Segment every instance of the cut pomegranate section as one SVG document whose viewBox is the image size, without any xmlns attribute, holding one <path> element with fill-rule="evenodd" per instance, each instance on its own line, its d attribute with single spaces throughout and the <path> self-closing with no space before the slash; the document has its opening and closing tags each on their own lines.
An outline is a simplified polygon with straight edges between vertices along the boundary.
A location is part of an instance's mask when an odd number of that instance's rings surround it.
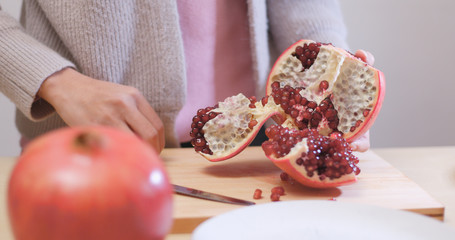
<svg viewBox="0 0 455 240">
<path fill-rule="evenodd" d="M 356 181 L 356 176 L 361 172 L 357 165 L 359 161 L 357 157 L 353 155 L 348 143 L 340 134 L 332 134 L 329 136 L 320 135 L 315 129 L 309 129 L 299 130 L 273 125 L 267 129 L 266 133 L 270 140 L 263 143 L 262 147 L 267 157 L 277 166 L 287 173 L 290 177 L 304 185 L 317 188 L 322 188 L 335 187 L 352 183 Z"/>
<path fill-rule="evenodd" d="M 346 51 L 328 44 L 317 43 L 309 40 L 301 40 L 290 47 L 278 58 L 271 71 L 267 83 L 266 96 L 258 102 L 255 97 L 247 98 L 241 94 L 228 98 L 214 107 L 200 109 L 193 119 L 191 134 L 194 149 L 210 161 L 220 161 L 233 157 L 249 145 L 268 118 L 272 117 L 278 125 L 268 128 L 265 133 L 271 138 L 262 145 L 264 152 L 272 161 L 292 178 L 307 186 L 318 187 L 334 187 L 354 182 L 360 170 L 357 166 L 358 160 L 352 153 L 348 144 L 364 134 L 372 125 L 381 107 L 385 90 L 385 82 L 383 74 Z"/>
<path fill-rule="evenodd" d="M 248 98 L 241 94 L 230 97 L 221 102 L 216 106 L 198 110 L 197 115 L 193 118 L 192 127 L 190 134 L 192 138 L 191 142 L 197 152 L 198 152 L 207 159 L 211 161 L 221 161 L 233 157 L 249 145 L 267 119 L 276 114 L 284 114 L 279 106 L 276 105 L 272 99 L 267 104 L 263 105 L 261 101 L 256 101 L 255 97 Z"/>
<path fill-rule="evenodd" d="M 352 142 L 366 132 L 372 125 L 381 107 L 385 91 L 385 81 L 382 72 L 370 66 L 346 51 L 328 44 L 322 44 L 307 40 L 301 40 L 290 47 L 279 57 L 270 73 L 267 84 L 267 95 L 273 95 L 276 90 L 287 85 L 295 89 L 299 89 L 300 96 L 309 102 L 313 102 L 324 109 L 325 101 L 332 105 L 335 111 L 330 111 L 329 115 L 336 119 L 331 121 L 323 121 L 318 114 L 307 122 L 298 124 L 300 129 L 304 128 L 302 124 L 308 127 L 317 128 L 321 134 L 327 135 L 334 131 L 340 131 L 348 142 Z M 309 118 L 308 113 L 303 112 L 309 109 L 303 104 L 299 104 L 290 107 L 300 111 L 294 114 Z M 316 123 L 320 125 L 315 127 Z"/>
</svg>

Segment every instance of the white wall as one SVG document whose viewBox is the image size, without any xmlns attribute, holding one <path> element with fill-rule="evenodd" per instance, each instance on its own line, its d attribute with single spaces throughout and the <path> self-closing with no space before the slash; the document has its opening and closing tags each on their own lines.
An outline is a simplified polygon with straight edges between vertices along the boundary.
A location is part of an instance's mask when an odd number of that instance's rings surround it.
<svg viewBox="0 0 455 240">
<path fill-rule="evenodd" d="M 349 30 L 349 41 L 352 49 L 362 48 L 372 51 L 376 58 L 375 66 L 384 72 L 387 82 L 385 102 L 376 122 L 371 131 L 372 145 L 378 147 L 417 146 L 432 145 L 455 145 L 455 107 L 453 95 L 455 88 L 455 57 L 455 1 L 451 0 L 418 1 L 414 0 L 377 0 L 371 1 L 349 0 L 341 0 L 342 7 Z"/>
<path fill-rule="evenodd" d="M 349 42 L 352 49 L 362 48 L 370 51 L 377 57 L 375 66 L 383 71 L 387 80 L 387 87 L 385 100 L 382 111 L 371 131 L 372 147 L 387 147 L 439 145 L 455 145 L 455 109 L 452 96 L 455 89 L 455 77 L 452 73 L 454 68 L 455 42 L 455 1 L 449 0 L 420 1 L 410 0 L 372 0 L 368 1 L 354 0 L 340 0 L 349 30 Z M 19 137 L 14 125 L 14 107 L 10 101 L 0 94 L 0 108 L 2 112 L 0 119 L 0 155 L 7 156 L 17 155 L 19 151 L 17 144 Z M 18 18 L 21 1 L 17 0 L 0 0 L 1 7 L 14 16 Z"/>
</svg>

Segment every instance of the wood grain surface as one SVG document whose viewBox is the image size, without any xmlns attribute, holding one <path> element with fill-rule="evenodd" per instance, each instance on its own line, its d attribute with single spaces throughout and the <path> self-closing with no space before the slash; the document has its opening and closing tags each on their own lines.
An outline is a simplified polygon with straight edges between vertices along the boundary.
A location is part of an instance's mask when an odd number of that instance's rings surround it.
<svg viewBox="0 0 455 240">
<path fill-rule="evenodd" d="M 172 182 L 176 184 L 256 202 L 255 204 L 270 203 L 270 190 L 276 186 L 283 186 L 287 194 L 281 197 L 280 201 L 303 200 L 326 200 L 333 199 L 340 201 L 374 205 L 389 208 L 411 211 L 433 217 L 442 220 L 444 216 L 444 206 L 398 170 L 372 151 L 356 154 L 360 160 L 359 166 L 362 170 L 358 177 L 358 182 L 351 185 L 328 189 L 312 189 L 296 183 L 282 181 L 279 176 L 282 171 L 266 158 L 260 147 L 249 147 L 234 158 L 220 162 L 210 162 L 199 155 L 192 149 L 165 149 L 162 154 L 163 159 Z M 216 202 L 178 195 L 174 195 L 174 224 L 173 233 L 190 233 L 200 223 L 209 218 L 244 206 Z M 256 188 L 263 190 L 263 199 L 253 200 L 253 194 Z"/>
</svg>

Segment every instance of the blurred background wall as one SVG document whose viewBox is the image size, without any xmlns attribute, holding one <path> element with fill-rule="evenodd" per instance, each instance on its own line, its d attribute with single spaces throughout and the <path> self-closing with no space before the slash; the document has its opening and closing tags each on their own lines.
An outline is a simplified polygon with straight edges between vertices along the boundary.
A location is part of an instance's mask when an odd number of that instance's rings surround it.
<svg viewBox="0 0 455 240">
<path fill-rule="evenodd" d="M 349 33 L 348 41 L 352 50 L 359 49 L 365 49 L 373 53 L 376 59 L 375 67 L 383 71 L 387 80 L 387 87 L 385 100 L 381 113 L 371 131 L 371 139 L 372 147 L 434 146 L 449 145 L 455 145 L 455 110 L 453 94 L 455 90 L 455 65 L 455 1 L 447 0 L 422 1 L 406 0 L 372 0 L 368 1 L 352 0 L 341 0 L 340 2 Z M 0 94 L 0 156 L 16 156 L 20 151 L 18 146 L 19 136 L 14 125 L 14 106 L 4 95 Z M 0 0 L 2 8 L 18 19 L 22 0 Z"/>
<path fill-rule="evenodd" d="M 0 156 L 16 156 L 20 153 L 19 142 L 20 137 L 17 131 L 14 123 L 15 113 L 15 108 L 13 103 L 0 92 Z M 11 15 L 18 19 L 19 17 L 22 0 L 0 0 L 0 5 L 4 11 L 8 12 Z"/>
</svg>

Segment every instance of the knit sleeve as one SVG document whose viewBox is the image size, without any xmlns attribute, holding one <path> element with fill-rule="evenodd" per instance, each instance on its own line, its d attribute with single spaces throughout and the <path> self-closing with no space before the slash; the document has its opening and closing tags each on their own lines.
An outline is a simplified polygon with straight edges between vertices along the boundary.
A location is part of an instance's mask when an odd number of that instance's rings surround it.
<svg viewBox="0 0 455 240">
<path fill-rule="evenodd" d="M 278 51 L 281 52 L 300 39 L 309 39 L 320 42 L 327 43 L 331 43 L 335 46 L 349 50 L 346 40 L 347 32 L 343 19 L 339 3 L 335 0 L 267 0 L 268 8 L 269 28 L 272 39 Z"/>
<path fill-rule="evenodd" d="M 25 33 L 18 21 L 0 9 L 0 90 L 5 95 L 14 103 L 19 110 L 32 120 L 37 121 L 44 118 L 54 111 L 51 105 L 41 99 L 36 99 L 36 95 L 43 81 L 52 74 L 67 67 L 74 67 L 74 64 L 62 57 L 57 53 Z"/>
</svg>

